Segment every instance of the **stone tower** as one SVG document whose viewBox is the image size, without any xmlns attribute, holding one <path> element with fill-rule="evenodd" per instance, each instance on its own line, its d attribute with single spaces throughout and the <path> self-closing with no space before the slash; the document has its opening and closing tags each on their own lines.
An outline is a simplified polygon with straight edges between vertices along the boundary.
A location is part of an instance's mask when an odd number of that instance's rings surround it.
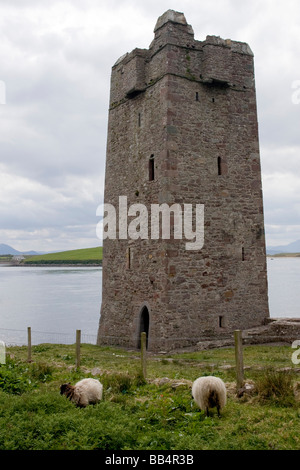
<svg viewBox="0 0 300 470">
<path fill-rule="evenodd" d="M 104 241 L 102 304 L 97 344 L 139 348 L 140 331 L 146 331 L 148 350 L 167 350 L 194 345 L 201 340 L 227 337 L 236 329 L 246 329 L 261 325 L 269 318 L 263 208 L 253 56 L 248 44 L 209 36 L 203 41 L 195 40 L 192 27 L 188 25 L 183 14 L 168 9 L 158 20 L 154 30 L 155 38 L 148 49 L 135 49 L 121 57 L 112 67 L 104 202 L 116 208 L 116 237 L 108 236 Z M 204 244 L 196 249 L 187 249 L 187 237 L 175 238 L 176 215 L 170 209 L 169 216 L 171 231 L 169 238 L 153 234 L 150 229 L 152 207 L 170 207 L 175 204 L 183 209 L 192 205 L 194 217 L 196 204 L 204 206 Z M 127 221 L 127 228 L 135 219 L 136 231 L 139 212 L 135 212 L 138 203 L 148 210 L 148 234 L 141 230 L 140 237 L 129 236 L 121 222 Z"/>
</svg>

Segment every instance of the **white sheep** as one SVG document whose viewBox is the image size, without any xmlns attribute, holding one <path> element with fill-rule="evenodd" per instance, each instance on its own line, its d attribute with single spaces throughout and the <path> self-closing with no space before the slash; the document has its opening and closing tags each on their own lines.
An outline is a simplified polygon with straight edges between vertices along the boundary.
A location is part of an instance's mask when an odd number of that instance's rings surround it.
<svg viewBox="0 0 300 470">
<path fill-rule="evenodd" d="M 62 384 L 60 388 L 60 394 L 65 395 L 79 407 L 85 407 L 90 404 L 95 404 L 99 402 L 102 398 L 103 392 L 103 385 L 96 379 L 90 378 L 86 378 L 78 382 L 73 386 L 69 383 Z"/>
<path fill-rule="evenodd" d="M 220 411 L 226 404 L 227 396 L 226 387 L 224 383 L 220 378 L 212 376 L 208 376 L 204 377 L 200 377 L 193 382 L 192 389 L 192 395 L 196 403 L 202 411 L 206 411 L 207 416 L 209 416 L 209 408 L 217 408 L 218 415 L 220 418 Z"/>
</svg>

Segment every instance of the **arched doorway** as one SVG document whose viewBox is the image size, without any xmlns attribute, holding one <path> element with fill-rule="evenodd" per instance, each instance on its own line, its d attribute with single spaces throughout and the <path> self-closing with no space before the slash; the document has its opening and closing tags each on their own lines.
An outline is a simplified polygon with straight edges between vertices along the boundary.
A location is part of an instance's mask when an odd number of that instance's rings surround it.
<svg viewBox="0 0 300 470">
<path fill-rule="evenodd" d="M 144 332 L 146 333 L 146 347 L 148 348 L 149 325 L 150 320 L 149 317 L 149 312 L 147 306 L 144 306 L 141 311 L 140 318 L 139 336 L 138 339 L 138 347 L 140 350 L 141 344 L 141 333 Z"/>
</svg>

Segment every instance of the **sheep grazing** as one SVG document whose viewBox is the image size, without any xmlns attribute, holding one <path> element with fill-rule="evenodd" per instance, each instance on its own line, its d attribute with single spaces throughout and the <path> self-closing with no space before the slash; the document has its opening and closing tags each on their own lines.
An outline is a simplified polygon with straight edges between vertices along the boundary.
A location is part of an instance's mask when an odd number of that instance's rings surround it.
<svg viewBox="0 0 300 470">
<path fill-rule="evenodd" d="M 60 388 L 60 394 L 65 396 L 72 401 L 79 407 L 85 407 L 90 404 L 95 404 L 99 402 L 102 398 L 103 392 L 103 388 L 102 384 L 98 380 L 91 378 L 86 378 L 78 382 L 73 386 L 69 383 L 62 384 Z"/>
<path fill-rule="evenodd" d="M 220 417 L 220 411 L 226 404 L 227 397 L 226 388 L 224 382 L 220 378 L 211 376 L 201 377 L 195 380 L 192 386 L 192 395 L 194 400 L 201 410 L 206 411 L 206 415 L 209 416 L 209 409 L 216 407 L 218 413 L 218 417 Z"/>
</svg>

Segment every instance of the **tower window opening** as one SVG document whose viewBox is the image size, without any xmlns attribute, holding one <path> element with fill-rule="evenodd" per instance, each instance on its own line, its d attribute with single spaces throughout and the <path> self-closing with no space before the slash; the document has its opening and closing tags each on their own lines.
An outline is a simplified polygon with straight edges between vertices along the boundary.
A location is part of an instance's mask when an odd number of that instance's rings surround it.
<svg viewBox="0 0 300 470">
<path fill-rule="evenodd" d="M 129 247 L 127 248 L 126 257 L 126 267 L 127 269 L 131 269 L 131 248 Z"/>
<path fill-rule="evenodd" d="M 200 93 L 196 92 L 195 99 L 197 101 L 199 101 L 199 94 Z"/>
<path fill-rule="evenodd" d="M 138 116 L 138 127 L 141 127 L 141 113 L 139 113 Z"/>
<path fill-rule="evenodd" d="M 214 103 L 215 102 L 215 98 L 212 98 L 212 102 Z"/>
<path fill-rule="evenodd" d="M 245 261 L 245 250 L 243 246 L 242 249 L 242 261 Z"/>
<path fill-rule="evenodd" d="M 154 155 L 151 155 L 151 156 L 149 160 L 149 181 L 153 181 L 154 179 Z"/>
<path fill-rule="evenodd" d="M 149 329 L 150 321 L 148 308 L 145 306 L 144 306 L 140 315 L 139 335 L 138 338 L 138 347 L 140 350 L 141 346 L 141 333 L 144 332 L 146 333 L 146 348 L 148 348 L 148 343 Z"/>
<path fill-rule="evenodd" d="M 218 157 L 217 163 L 218 167 L 218 175 L 222 175 L 222 161 L 221 157 Z"/>
<path fill-rule="evenodd" d="M 219 316 L 219 328 L 224 328 L 224 316 Z"/>
</svg>

